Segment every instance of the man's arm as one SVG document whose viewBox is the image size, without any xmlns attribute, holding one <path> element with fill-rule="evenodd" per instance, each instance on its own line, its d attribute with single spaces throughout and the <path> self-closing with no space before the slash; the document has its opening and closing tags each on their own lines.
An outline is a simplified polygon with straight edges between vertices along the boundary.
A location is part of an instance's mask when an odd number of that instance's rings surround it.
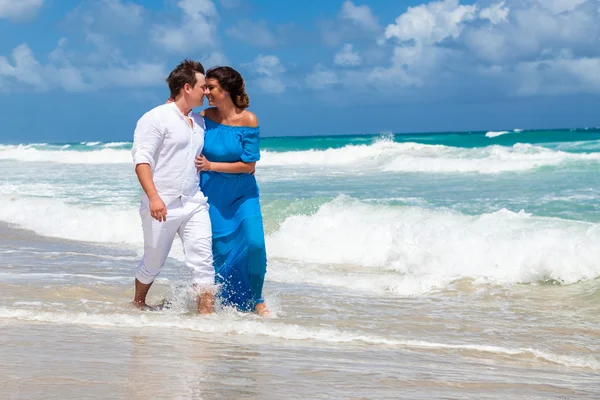
<svg viewBox="0 0 600 400">
<path fill-rule="evenodd" d="M 155 161 L 154 157 L 163 139 L 162 131 L 160 121 L 155 117 L 150 114 L 146 114 L 139 120 L 134 133 L 134 140 L 132 149 L 133 159 L 135 166 L 135 172 L 142 187 L 149 199 L 149 207 L 151 216 L 160 222 L 166 221 L 167 210 L 165 205 L 158 193 L 153 180 L 152 171 Z"/>
<path fill-rule="evenodd" d="M 137 164 L 135 171 L 142 187 L 149 199 L 149 204 L 150 214 L 152 217 L 160 222 L 166 221 L 167 211 L 165 204 L 159 196 L 153 181 L 151 168 L 149 164 L 145 163 Z"/>
</svg>

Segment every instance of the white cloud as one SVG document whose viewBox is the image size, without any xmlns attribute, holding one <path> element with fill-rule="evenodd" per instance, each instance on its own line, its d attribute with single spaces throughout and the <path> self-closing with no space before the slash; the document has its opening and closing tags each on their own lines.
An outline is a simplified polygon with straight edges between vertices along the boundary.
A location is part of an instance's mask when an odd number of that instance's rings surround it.
<svg viewBox="0 0 600 400">
<path fill-rule="evenodd" d="M 256 82 L 262 91 L 267 93 L 278 94 L 285 92 L 285 85 L 280 78 L 268 77 L 258 78 Z"/>
<path fill-rule="evenodd" d="M 41 66 L 33 54 L 30 48 L 25 44 L 21 44 L 14 49 L 11 54 L 12 63 L 4 56 L 0 57 L 0 75 L 12 77 L 21 82 L 30 85 L 43 89 L 47 87 L 47 83 L 43 78 L 40 70 Z"/>
<path fill-rule="evenodd" d="M 471 52 L 479 58 L 486 61 L 495 62 L 500 62 L 506 58 L 506 55 L 509 51 L 506 35 L 501 31 L 493 29 L 481 28 L 483 29 L 475 29 L 466 31 L 464 40 Z"/>
<path fill-rule="evenodd" d="M 131 3 L 126 4 L 121 2 L 120 0 L 103 0 L 101 5 L 106 8 L 106 14 L 108 15 L 120 24 L 124 24 L 128 27 L 136 27 L 142 24 L 143 20 L 143 14 L 144 10 L 143 6 L 137 4 Z"/>
<path fill-rule="evenodd" d="M 273 55 L 264 55 L 260 54 L 251 64 L 245 64 L 245 66 L 250 68 L 259 76 L 256 80 L 256 83 L 263 92 L 278 94 L 285 92 L 286 85 L 283 81 L 282 75 L 286 72 L 286 70 L 277 56 Z"/>
<path fill-rule="evenodd" d="M 329 21 L 320 21 L 319 23 L 322 37 L 324 42 L 328 45 L 333 46 L 337 46 L 344 42 L 355 39 L 361 38 L 367 38 L 371 39 L 371 35 L 380 33 L 381 29 L 376 18 L 369 7 L 365 5 L 357 6 L 351 1 L 345 1 L 342 6 L 335 20 Z"/>
<path fill-rule="evenodd" d="M 89 0 L 81 3 L 73 10 L 67 14 L 66 21 L 70 25 L 86 31 L 102 32 L 103 35 L 109 35 L 118 33 L 129 32 L 138 29 L 143 25 L 145 16 L 145 9 L 141 5 L 133 3 L 125 3 L 120 0 Z"/>
<path fill-rule="evenodd" d="M 216 30 L 218 19 L 218 14 L 214 4 L 211 0 L 180 0 L 177 4 L 180 9 L 184 12 L 181 20 L 178 24 L 162 25 L 156 25 L 151 33 L 152 40 L 156 43 L 160 45 L 168 51 L 176 53 L 185 53 L 200 48 L 212 48 L 216 46 L 217 42 L 217 35 Z"/>
<path fill-rule="evenodd" d="M 273 76 L 282 74 L 285 70 L 278 57 L 274 55 L 259 55 L 253 62 L 255 70 L 260 74 L 267 76 Z"/>
<path fill-rule="evenodd" d="M 533 94 L 551 90 L 565 92 L 588 85 L 585 90 L 599 90 L 592 75 L 597 72 L 595 57 L 600 56 L 600 49 L 597 45 L 600 34 L 600 17 L 595 11 L 597 7 L 597 0 L 550 1 L 534 0 L 526 2 L 519 0 L 504 0 L 480 9 L 477 5 L 461 5 L 458 0 L 443 0 L 411 7 L 386 29 L 386 38 L 395 40 L 397 44 L 389 67 L 374 68 L 370 74 L 383 82 L 387 78 L 391 84 L 408 86 L 415 85 L 435 85 L 444 82 L 478 79 L 469 75 L 473 71 L 485 71 L 488 79 L 490 70 L 502 89 L 508 88 L 506 78 L 518 83 L 517 94 Z M 473 68 L 477 62 L 492 63 L 493 68 Z"/>
<path fill-rule="evenodd" d="M 585 3 L 588 0 L 535 0 L 539 5 L 547 9 L 554 14 L 559 14 L 565 12 L 569 12 L 573 11 L 581 5 Z"/>
<path fill-rule="evenodd" d="M 463 40 L 458 44 L 463 44 L 470 53 L 483 60 L 498 63 L 513 63 L 525 60 L 531 60 L 543 56 L 547 58 L 565 48 L 575 48 L 587 55 L 596 50 L 600 32 L 598 15 L 593 13 L 595 7 L 594 0 L 589 1 L 573 11 L 556 14 L 534 2 L 524 4 L 514 0 L 510 12 L 510 19 L 503 23 L 495 25 L 493 23 L 465 28 L 462 36 Z"/>
<path fill-rule="evenodd" d="M 442 66 L 449 64 L 460 56 L 451 50 L 439 47 L 431 46 L 425 46 L 417 43 L 411 46 L 406 46 L 396 47 L 391 58 L 391 66 L 376 68 L 368 72 L 367 76 L 368 80 L 384 88 L 397 86 L 404 87 L 419 87 L 438 79 L 443 75 L 443 71 Z"/>
<path fill-rule="evenodd" d="M 10 58 L 0 55 L 0 78 L 10 78 L 11 86 L 17 91 L 19 86 L 26 85 L 42 91 L 58 88 L 68 91 L 81 91 L 116 87 L 127 88 L 153 87 L 163 84 L 166 73 L 164 64 L 143 62 L 129 63 L 123 63 L 106 67 L 75 66 L 67 59 L 62 57 L 64 53 L 65 39 L 61 39 L 56 49 L 50 54 L 48 63 L 44 64 L 39 62 L 28 45 L 24 43 L 12 50 Z"/>
<path fill-rule="evenodd" d="M 45 0 L 0 0 L 0 18 L 5 18 L 13 20 L 23 20 L 35 16 L 43 4 Z"/>
<path fill-rule="evenodd" d="M 521 62 L 513 68 L 503 70 L 502 79 L 509 81 L 515 88 L 516 94 L 526 96 L 550 94 L 591 93 L 600 94 L 600 57 L 584 57 L 579 59 L 567 58 L 559 58 L 542 61 Z"/>
<path fill-rule="evenodd" d="M 190 56 L 201 47 L 202 62 L 207 66 L 227 64 L 229 60 L 217 49 L 215 29 L 218 17 L 214 4 L 208 0 L 180 0 L 177 4 L 180 10 L 181 24 L 169 28 L 168 14 L 155 16 L 164 23 L 158 27 L 152 26 L 153 14 L 147 12 L 141 5 L 125 0 L 85 0 L 66 16 L 63 26 L 70 36 L 60 38 L 55 48 L 45 57 L 37 56 L 25 42 L 4 56 L 0 56 L 0 80 L 4 91 L 19 90 L 26 88 L 38 90 L 52 90 L 81 91 L 111 88 L 142 89 L 165 86 L 164 80 L 168 73 L 166 65 L 168 57 L 155 46 L 139 46 L 139 40 L 154 38 L 170 50 L 183 50 Z M 154 37 L 161 29 L 167 30 L 162 38 Z M 144 59 L 145 52 L 151 59 Z M 181 35 L 181 40 L 176 39 Z"/>
<path fill-rule="evenodd" d="M 313 72 L 308 75 L 305 80 L 308 87 L 317 90 L 325 90 L 332 86 L 340 83 L 341 81 L 337 73 L 331 70 L 327 70 L 323 65 L 317 64 L 314 68 Z"/>
<path fill-rule="evenodd" d="M 242 2 L 242 0 L 219 0 L 220 3 L 223 8 L 228 9 L 232 9 L 238 7 Z"/>
<path fill-rule="evenodd" d="M 358 52 L 354 52 L 352 44 L 345 44 L 339 52 L 335 55 L 334 62 L 336 65 L 345 66 L 358 66 L 361 62 L 361 58 Z"/>
<path fill-rule="evenodd" d="M 269 55 L 259 54 L 251 63 L 243 64 L 241 65 L 252 71 L 257 77 L 253 81 L 263 92 L 277 94 L 284 93 L 288 85 L 283 80 L 283 74 L 287 71 L 277 56 L 273 55 Z"/>
<path fill-rule="evenodd" d="M 253 22 L 248 20 L 241 20 L 234 26 L 226 30 L 228 36 L 259 47 L 272 47 L 276 45 L 277 41 L 276 36 L 268 29 L 266 21 Z"/>
<path fill-rule="evenodd" d="M 600 93 L 600 10 L 598 0 L 482 0 L 477 3 L 461 4 L 460 0 L 437 0 L 410 7 L 385 29 L 385 39 L 380 42 L 379 51 L 387 54 L 383 60 L 379 57 L 376 62 L 367 55 L 368 47 L 360 55 L 347 43 L 336 52 L 330 66 L 319 64 L 306 76 L 305 83 L 307 87 L 318 90 L 338 85 L 355 94 L 374 90 L 396 96 L 422 94 L 426 96 L 447 96 L 464 92 L 465 88 L 489 95 L 525 96 L 581 92 Z M 345 35 L 335 36 L 333 32 L 329 44 L 338 43 Z M 372 41 L 378 41 L 378 32 L 371 32 Z"/>
<path fill-rule="evenodd" d="M 378 30 L 379 27 L 377 19 L 373 14 L 371 10 L 368 6 L 364 5 L 360 6 L 356 6 L 352 1 L 345 1 L 342 6 L 340 13 L 340 19 L 347 20 L 352 22 L 359 27 L 365 30 L 369 31 L 373 31 Z"/>
<path fill-rule="evenodd" d="M 428 44 L 439 43 L 449 37 L 456 39 L 461 33 L 465 23 L 474 19 L 475 17 L 476 6 L 472 5 L 466 6 L 459 4 L 459 0 L 444 0 L 407 8 L 407 12 L 403 14 L 396 19 L 396 23 L 388 26 L 385 31 L 385 35 L 386 39 L 395 38 L 401 41 L 414 41 Z"/>
<path fill-rule="evenodd" d="M 225 55 L 221 52 L 217 51 L 213 51 L 206 59 L 202 59 L 200 60 L 203 65 L 206 69 L 218 66 L 222 66 L 231 64 Z"/>
<path fill-rule="evenodd" d="M 510 11 L 509 7 L 505 7 L 505 1 L 502 1 L 480 11 L 479 18 L 488 20 L 494 25 L 498 24 L 502 22 L 506 22 Z"/>
<path fill-rule="evenodd" d="M 164 85 L 164 80 L 168 74 L 163 63 L 140 62 L 138 62 L 105 68 L 85 68 L 83 71 L 91 86 L 95 88 L 102 88 L 113 87 L 126 88 L 155 87 Z"/>
<path fill-rule="evenodd" d="M 63 30 L 70 33 L 68 42 L 66 38 L 62 47 L 59 45 L 55 51 L 50 57 L 55 57 L 58 64 L 61 58 L 78 66 L 89 65 L 102 65 L 107 66 L 123 64 L 125 60 L 135 54 L 147 52 L 147 46 L 136 46 L 137 42 L 148 43 L 147 20 L 150 16 L 141 5 L 120 0 L 86 0 L 81 3 L 65 17 L 63 24 Z"/>
<path fill-rule="evenodd" d="M 43 65 L 37 60 L 32 51 L 27 44 L 23 43 L 12 50 L 10 59 L 3 56 L 0 57 L 0 77 L 11 78 L 13 88 L 17 84 L 30 86 L 38 90 L 43 91 L 56 87 L 61 87 L 70 91 L 78 91 L 84 88 L 83 78 L 80 71 L 70 66 Z"/>
</svg>

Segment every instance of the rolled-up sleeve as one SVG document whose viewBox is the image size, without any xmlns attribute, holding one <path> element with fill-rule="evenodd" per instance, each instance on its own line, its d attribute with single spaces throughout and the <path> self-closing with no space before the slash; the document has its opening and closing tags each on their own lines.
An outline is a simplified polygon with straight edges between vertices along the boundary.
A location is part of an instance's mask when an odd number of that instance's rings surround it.
<svg viewBox="0 0 600 400">
<path fill-rule="evenodd" d="M 243 151 L 241 157 L 241 161 L 246 162 L 255 162 L 260 160 L 260 141 L 259 128 L 250 128 L 243 133 L 242 138 L 242 147 Z"/>
<path fill-rule="evenodd" d="M 150 165 L 151 169 L 154 170 L 155 166 L 155 158 L 159 147 L 163 140 L 163 132 L 162 125 L 159 118 L 151 113 L 147 113 L 138 120 L 134 134 L 132 150 L 134 169 L 137 165 L 146 163 Z"/>
</svg>

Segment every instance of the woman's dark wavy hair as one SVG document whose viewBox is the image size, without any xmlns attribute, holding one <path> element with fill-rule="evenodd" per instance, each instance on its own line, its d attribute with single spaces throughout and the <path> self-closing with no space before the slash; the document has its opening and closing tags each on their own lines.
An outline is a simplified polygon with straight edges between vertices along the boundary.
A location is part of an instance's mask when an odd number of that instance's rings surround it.
<svg viewBox="0 0 600 400">
<path fill-rule="evenodd" d="M 236 107 L 244 109 L 249 107 L 250 100 L 245 90 L 245 84 L 241 74 L 231 67 L 225 66 L 210 68 L 206 74 L 206 79 L 216 79 L 219 83 L 220 87 L 227 92 L 228 92 L 233 102 Z"/>
</svg>

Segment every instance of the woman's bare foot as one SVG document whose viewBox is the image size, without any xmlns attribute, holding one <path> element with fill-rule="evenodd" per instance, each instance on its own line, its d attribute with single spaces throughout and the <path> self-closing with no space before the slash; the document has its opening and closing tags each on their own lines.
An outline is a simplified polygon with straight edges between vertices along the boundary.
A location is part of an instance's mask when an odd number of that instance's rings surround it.
<svg viewBox="0 0 600 400">
<path fill-rule="evenodd" d="M 260 303 L 256 304 L 255 309 L 255 313 L 261 316 L 265 317 L 270 315 L 270 312 L 264 302 L 262 303 Z"/>
</svg>

